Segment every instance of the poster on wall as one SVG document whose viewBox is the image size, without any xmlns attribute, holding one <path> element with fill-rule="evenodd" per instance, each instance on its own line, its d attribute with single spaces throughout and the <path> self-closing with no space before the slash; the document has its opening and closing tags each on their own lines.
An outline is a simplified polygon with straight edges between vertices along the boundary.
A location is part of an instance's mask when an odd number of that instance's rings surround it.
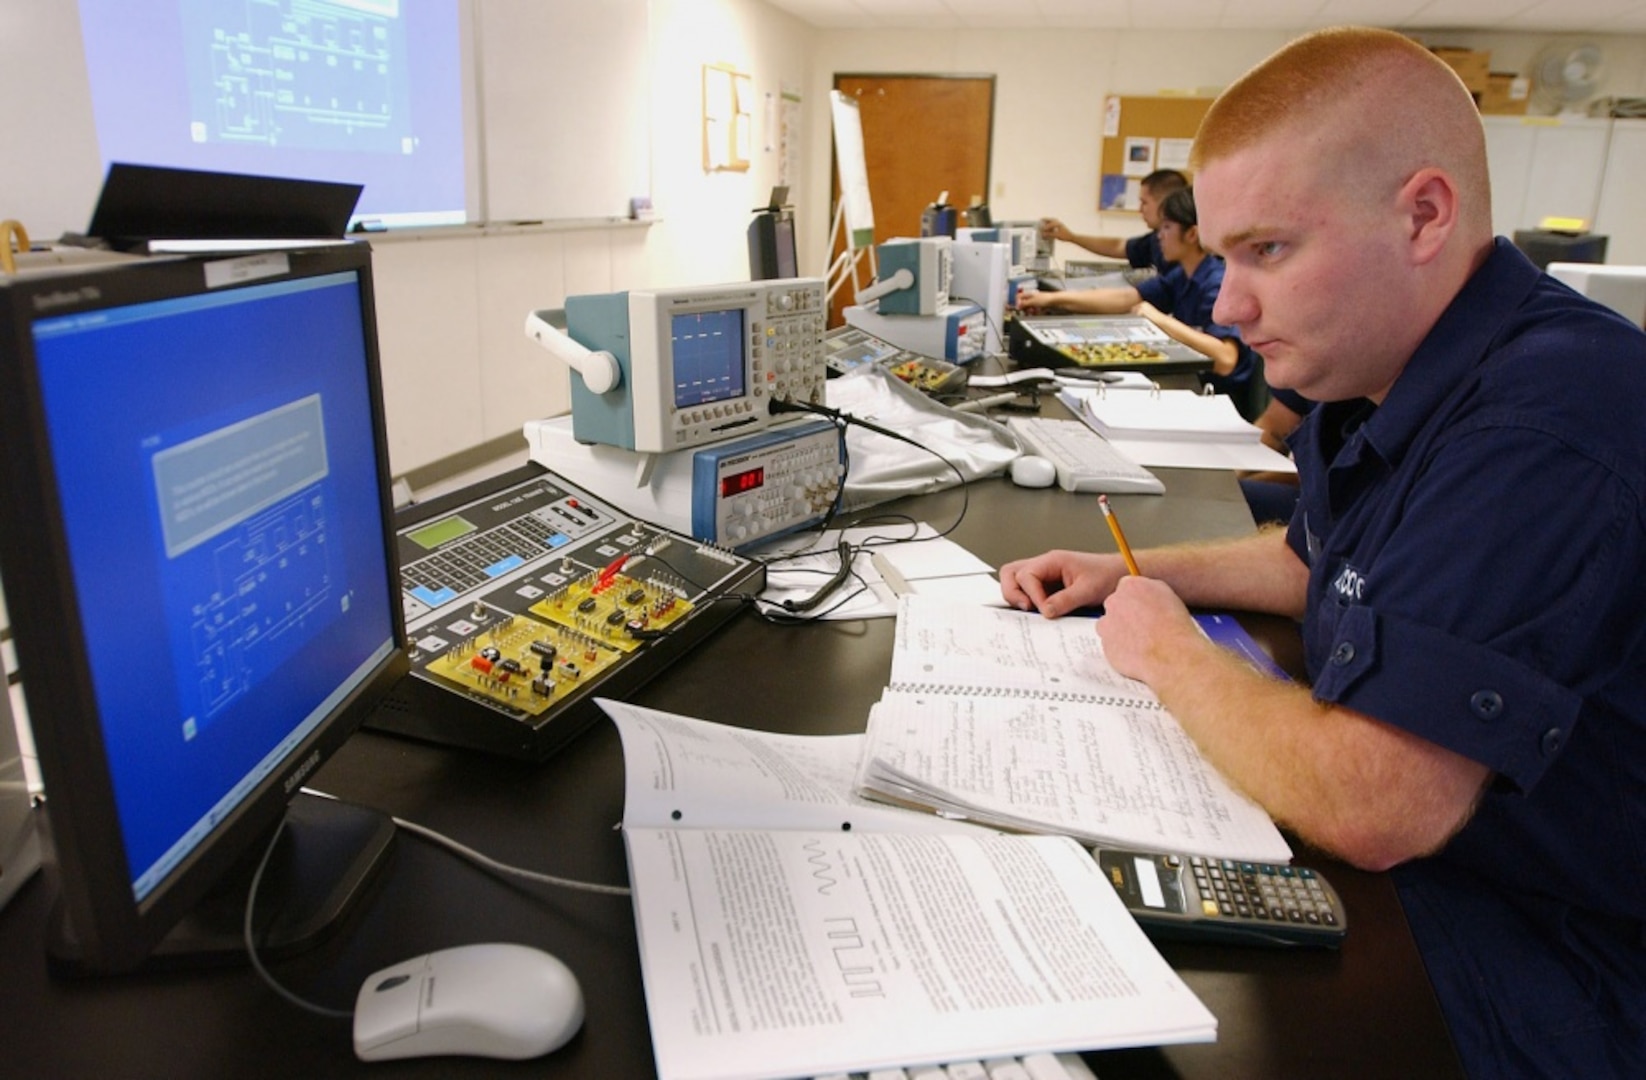
<svg viewBox="0 0 1646 1080">
<path fill-rule="evenodd" d="M 1156 140 L 1152 137 L 1129 136 L 1124 140 L 1123 155 L 1123 175 L 1129 177 L 1143 177 L 1155 170 Z"/>
<path fill-rule="evenodd" d="M 1179 171 L 1187 172 L 1189 168 L 1190 155 L 1194 140 L 1186 138 L 1161 138 L 1157 141 L 1156 160 L 1156 169 L 1175 169 Z"/>
<path fill-rule="evenodd" d="M 1121 99 L 1116 96 L 1108 96 L 1105 101 L 1103 132 L 1103 138 L 1113 138 L 1119 135 L 1121 116 Z"/>
<path fill-rule="evenodd" d="M 1103 174 L 1100 183 L 1099 210 L 1137 210 L 1141 186 L 1139 179 L 1117 174 Z"/>
<path fill-rule="evenodd" d="M 802 96 L 799 88 L 785 83 L 781 88 L 780 103 L 780 140 L 779 183 L 793 187 L 801 171 L 800 157 L 802 142 Z"/>
</svg>

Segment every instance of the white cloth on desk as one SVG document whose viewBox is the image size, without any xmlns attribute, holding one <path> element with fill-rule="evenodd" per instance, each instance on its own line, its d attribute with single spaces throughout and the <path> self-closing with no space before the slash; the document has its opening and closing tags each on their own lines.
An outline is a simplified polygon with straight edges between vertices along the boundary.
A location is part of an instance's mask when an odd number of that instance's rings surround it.
<svg viewBox="0 0 1646 1080">
<path fill-rule="evenodd" d="M 877 365 L 863 365 L 826 384 L 827 405 L 913 439 L 916 446 L 853 425 L 847 429 L 848 469 L 842 501 L 844 510 L 853 510 L 905 496 L 942 490 L 960 483 L 962 478 L 933 453 L 954 464 L 966 482 L 1001 473 L 1021 451 L 1016 442 L 1002 427 L 980 416 L 958 413 L 926 396 Z"/>
</svg>

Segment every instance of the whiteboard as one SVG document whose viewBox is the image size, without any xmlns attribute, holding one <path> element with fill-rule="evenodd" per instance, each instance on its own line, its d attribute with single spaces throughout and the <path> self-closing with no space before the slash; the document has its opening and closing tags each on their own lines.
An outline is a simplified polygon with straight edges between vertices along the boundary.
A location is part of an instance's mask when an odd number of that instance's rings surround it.
<svg viewBox="0 0 1646 1080">
<path fill-rule="evenodd" d="M 483 141 L 484 215 L 491 223 L 629 216 L 629 198 L 650 195 L 650 85 L 648 0 L 487 0 L 479 5 L 480 93 Z"/>
<path fill-rule="evenodd" d="M 650 78 L 647 0 L 483 0 L 463 0 L 473 22 L 470 90 L 479 124 L 480 223 L 628 217 L 630 197 L 650 194 Z M 87 228 L 102 180 L 102 168 L 81 41 L 78 8 L 74 0 L 6 0 L 0 23 L 0 99 L 14 106 L 0 111 L 0 143 L 11 151 L 0 157 L 0 218 L 22 219 L 36 241 Z"/>
<path fill-rule="evenodd" d="M 850 249 L 857 250 L 873 246 L 874 222 L 868 182 L 860 110 L 856 101 L 837 90 L 831 90 L 830 95 L 836 156 L 840 177 L 840 188 L 844 203 Z"/>
</svg>

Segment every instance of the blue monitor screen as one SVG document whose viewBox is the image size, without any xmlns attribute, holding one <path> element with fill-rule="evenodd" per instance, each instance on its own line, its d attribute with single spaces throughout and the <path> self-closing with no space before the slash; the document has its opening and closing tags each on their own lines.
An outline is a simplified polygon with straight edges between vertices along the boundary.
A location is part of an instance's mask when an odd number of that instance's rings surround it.
<svg viewBox="0 0 1646 1080">
<path fill-rule="evenodd" d="M 740 398 L 745 394 L 745 313 L 740 307 L 727 310 L 673 315 L 671 322 L 671 344 L 675 407 L 682 408 Z"/>
<path fill-rule="evenodd" d="M 88 656 L 64 659 L 83 668 L 96 696 L 135 897 L 147 896 L 394 648 L 393 600 L 385 553 L 365 322 L 359 273 L 348 271 L 41 319 L 33 328 L 54 469 Z"/>
</svg>

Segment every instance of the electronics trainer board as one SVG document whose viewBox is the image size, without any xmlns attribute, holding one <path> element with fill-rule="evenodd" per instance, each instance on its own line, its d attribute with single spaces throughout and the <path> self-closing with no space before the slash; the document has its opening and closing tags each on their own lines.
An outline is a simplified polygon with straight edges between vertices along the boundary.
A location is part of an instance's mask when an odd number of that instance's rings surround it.
<svg viewBox="0 0 1646 1080">
<path fill-rule="evenodd" d="M 543 760 L 600 716 L 594 696 L 622 697 L 646 682 L 741 609 L 721 596 L 758 593 L 765 585 L 765 567 L 731 552 L 638 520 L 534 464 L 450 495 L 405 509 L 397 517 L 397 541 L 412 668 L 366 725 L 380 730 L 532 761 Z"/>
<path fill-rule="evenodd" d="M 1212 367 L 1210 358 L 1172 339 L 1147 319 L 1139 316 L 1051 315 L 1030 317 L 1020 316 L 1010 325 L 1008 353 L 1019 366 L 1063 367 L 1072 366 L 1102 370 L 1139 370 L 1152 375 L 1206 371 Z"/>
</svg>

